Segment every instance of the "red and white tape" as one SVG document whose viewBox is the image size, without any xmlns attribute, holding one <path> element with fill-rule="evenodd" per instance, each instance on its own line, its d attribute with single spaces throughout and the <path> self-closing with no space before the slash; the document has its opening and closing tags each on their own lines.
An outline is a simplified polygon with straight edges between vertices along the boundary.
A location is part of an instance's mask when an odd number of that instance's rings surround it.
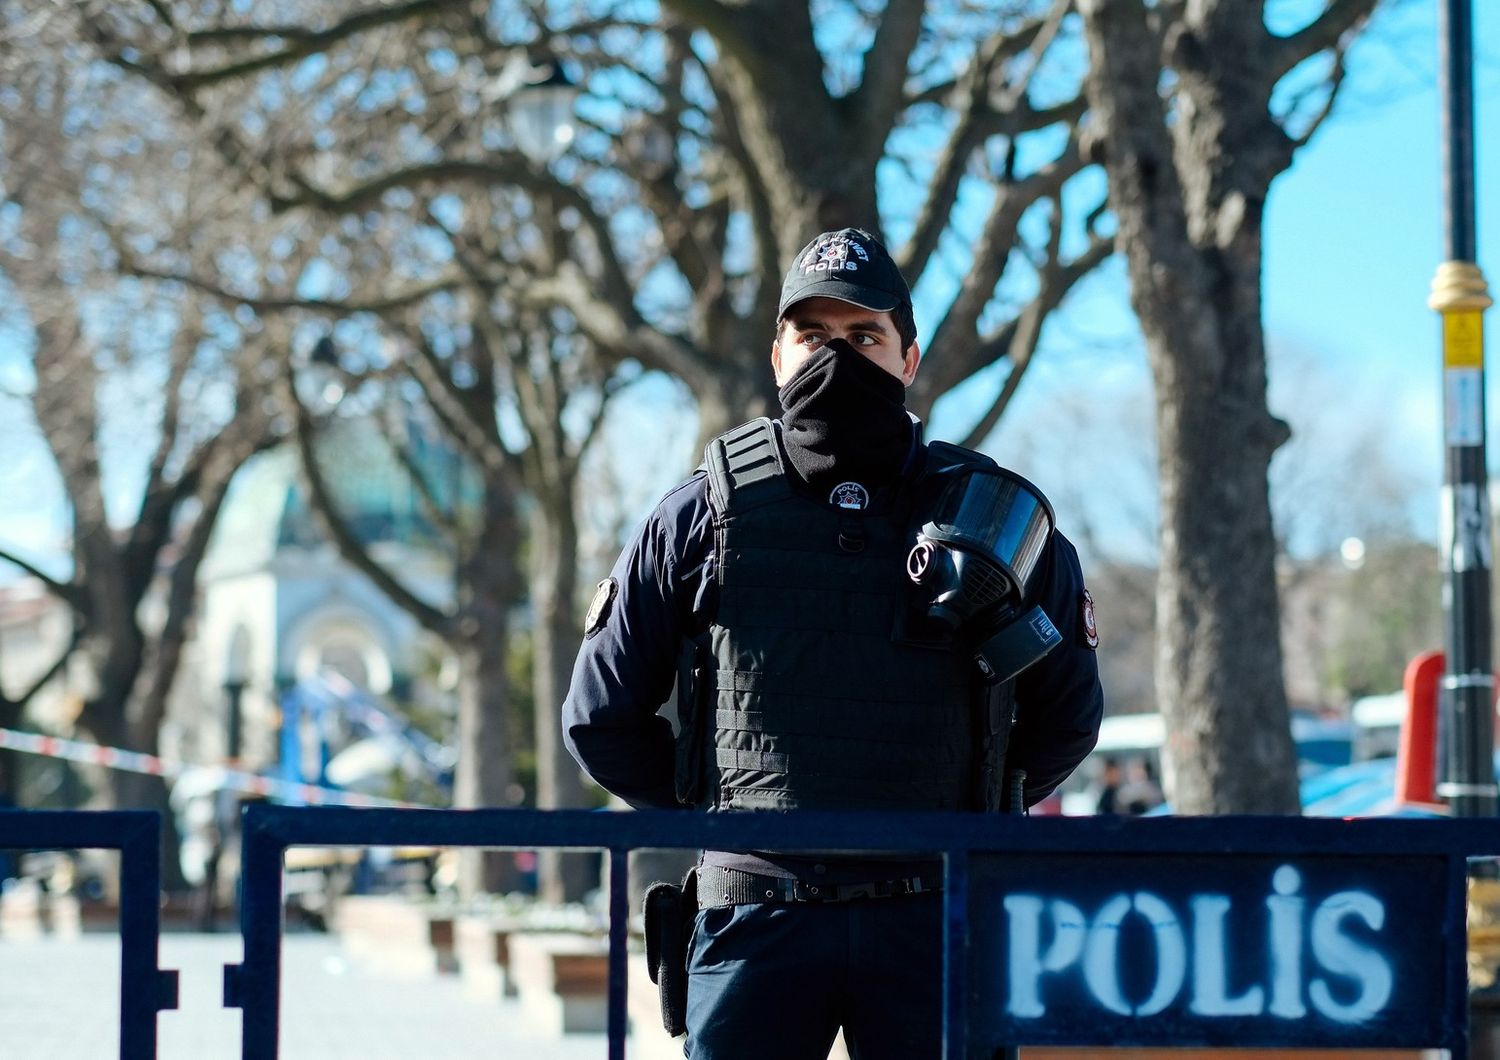
<svg viewBox="0 0 1500 1060">
<path fill-rule="evenodd" d="M 80 741 L 4 728 L 0 728 L 0 748 L 52 758 L 101 766 L 107 768 L 174 779 L 191 769 L 214 768 L 173 761 L 149 754 Z M 365 807 L 395 807 L 414 808 L 416 804 L 387 799 L 238 770 L 223 768 L 221 785 L 222 789 L 281 799 L 292 803 Z"/>
</svg>

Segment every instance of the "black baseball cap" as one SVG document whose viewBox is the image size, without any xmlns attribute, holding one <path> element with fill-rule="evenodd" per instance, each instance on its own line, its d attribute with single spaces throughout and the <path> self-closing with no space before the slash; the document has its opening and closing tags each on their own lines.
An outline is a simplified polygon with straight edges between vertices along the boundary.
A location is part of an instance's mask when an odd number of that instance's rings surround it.
<svg viewBox="0 0 1500 1060">
<path fill-rule="evenodd" d="M 819 234 L 797 255 L 784 279 L 777 316 L 781 319 L 792 304 L 811 297 L 830 297 L 878 312 L 888 312 L 900 305 L 912 303 L 910 289 L 885 247 L 869 232 L 855 227 Z"/>
</svg>

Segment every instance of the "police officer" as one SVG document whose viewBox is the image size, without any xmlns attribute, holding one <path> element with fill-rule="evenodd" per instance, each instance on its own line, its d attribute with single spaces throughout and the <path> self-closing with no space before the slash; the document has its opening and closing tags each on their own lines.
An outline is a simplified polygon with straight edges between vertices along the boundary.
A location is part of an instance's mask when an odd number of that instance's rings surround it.
<svg viewBox="0 0 1500 1060">
<path fill-rule="evenodd" d="M 708 445 L 704 467 L 660 501 L 595 594 L 563 714 L 564 738 L 575 758 L 600 785 L 637 807 L 862 810 L 984 809 L 1004 799 L 999 777 L 983 772 L 981 746 L 998 735 L 976 720 L 976 696 L 1011 719 L 1005 765 L 1027 807 L 1048 795 L 1093 748 L 1102 711 L 1093 612 L 1073 545 L 1046 524 L 1025 596 L 1054 623 L 1056 646 L 1012 680 L 985 690 L 966 638 L 928 644 L 911 616 L 908 556 L 937 481 L 956 468 L 995 468 L 987 457 L 940 443 L 927 443 L 903 401 L 920 363 L 909 288 L 885 249 L 869 231 L 846 229 L 819 235 L 796 257 L 783 284 L 771 360 L 784 415 L 738 427 Z M 688 965 L 687 1054 L 696 1060 L 768 1055 L 783 1060 L 825 1058 L 840 1026 L 854 1060 L 938 1056 L 941 1021 L 941 863 L 920 858 L 706 851 L 697 870 L 699 908 Z M 679 735 L 659 712 L 678 682 Z"/>
</svg>

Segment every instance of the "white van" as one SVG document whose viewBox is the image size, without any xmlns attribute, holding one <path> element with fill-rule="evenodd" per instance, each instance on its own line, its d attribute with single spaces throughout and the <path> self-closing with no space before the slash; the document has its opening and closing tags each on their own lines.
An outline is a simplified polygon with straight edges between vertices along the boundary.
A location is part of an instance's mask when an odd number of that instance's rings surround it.
<svg viewBox="0 0 1500 1060">
<path fill-rule="evenodd" d="M 1160 754 L 1166 735 L 1165 720 L 1159 712 L 1107 716 L 1103 719 L 1096 747 L 1060 789 L 1062 812 L 1067 815 L 1093 814 L 1097 802 L 1100 776 L 1106 759 L 1115 759 L 1124 769 L 1132 760 L 1145 760 L 1158 780 L 1162 776 Z M 1298 754 L 1299 775 L 1304 778 L 1326 769 L 1347 764 L 1354 758 L 1375 756 L 1358 754 L 1359 723 L 1319 717 L 1303 711 L 1294 711 L 1291 720 L 1291 730 Z M 1405 709 L 1403 696 L 1400 711 Z"/>
</svg>

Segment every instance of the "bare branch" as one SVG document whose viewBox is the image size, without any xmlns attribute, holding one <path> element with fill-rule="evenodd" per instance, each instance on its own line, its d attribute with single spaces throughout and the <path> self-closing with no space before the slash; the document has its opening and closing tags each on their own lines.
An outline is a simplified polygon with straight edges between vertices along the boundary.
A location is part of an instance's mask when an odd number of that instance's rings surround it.
<svg viewBox="0 0 1500 1060">
<path fill-rule="evenodd" d="M 679 181 L 681 173 L 676 144 L 684 114 L 692 109 L 684 95 L 683 82 L 692 53 L 689 27 L 673 26 L 665 31 L 667 52 L 666 72 L 654 86 L 666 102 L 661 116 L 645 114 L 625 132 L 625 140 L 638 140 L 628 155 L 637 163 L 631 167 L 644 203 L 656 217 L 665 244 L 680 272 L 701 299 L 710 290 L 723 289 L 722 261 L 714 250 L 722 244 L 713 238 L 717 233 L 711 230 L 703 239 L 698 222 L 709 210 L 690 210 L 683 201 Z M 663 147 L 667 148 L 665 159 L 650 157 Z"/>
<path fill-rule="evenodd" d="M 18 696 L 9 696 L 0 689 L 0 718 L 8 716 L 12 723 L 19 720 L 20 715 L 28 703 L 38 695 L 48 684 L 61 675 L 81 643 L 84 635 L 84 625 L 75 612 L 68 641 L 54 661 L 44 670 Z"/>
<path fill-rule="evenodd" d="M 949 221 L 964 170 L 973 152 L 984 139 L 979 119 L 985 111 L 984 96 L 995 49 L 1002 38 L 996 37 L 987 42 L 986 50 L 978 55 L 960 83 L 959 93 L 965 100 L 928 184 L 928 191 L 907 244 L 896 256 L 904 275 L 919 276 L 924 271 Z"/>
<path fill-rule="evenodd" d="M 387 192 L 397 188 L 416 189 L 426 185 L 453 182 L 475 183 L 484 186 L 518 186 L 535 193 L 545 193 L 556 187 L 556 181 L 529 164 L 520 154 L 497 153 L 487 160 L 451 159 L 422 163 L 391 171 L 341 191 L 319 188 L 303 177 L 291 178 L 301 194 L 269 193 L 274 210 L 284 211 L 297 206 L 313 206 L 332 214 L 356 213 L 375 206 Z"/>
<path fill-rule="evenodd" d="M 132 260 L 122 261 L 124 270 L 139 277 L 181 284 L 207 294 L 230 305 L 243 305 L 262 313 L 275 313 L 301 310 L 342 315 L 361 313 L 383 315 L 423 301 L 435 294 L 455 289 L 462 285 L 462 277 L 455 271 L 449 271 L 434 279 L 406 289 L 368 297 L 345 299 L 307 298 L 288 296 L 252 296 L 231 290 L 223 285 L 193 274 L 169 271 Z"/>
<path fill-rule="evenodd" d="M 283 380 L 286 399 L 294 410 L 294 438 L 313 509 L 344 559 L 366 576 L 390 599 L 409 613 L 422 626 L 445 640 L 453 639 L 457 631 L 452 617 L 418 597 L 369 554 L 340 513 L 317 460 L 313 440 L 314 430 L 311 415 L 296 395 L 289 372 Z"/>
<path fill-rule="evenodd" d="M 408 445 L 398 443 L 396 439 L 387 434 L 384 440 L 416 489 L 423 511 L 434 526 L 456 541 L 460 535 L 460 527 L 452 511 L 445 511 L 423 468 Z"/>
<path fill-rule="evenodd" d="M 158 729 L 165 715 L 168 698 L 178 673 L 190 623 L 197 606 L 197 576 L 235 470 L 259 447 L 251 445 L 233 453 L 222 451 L 217 475 L 206 476 L 206 487 L 199 495 L 202 506 L 176 556 L 167 580 L 166 615 L 161 629 L 154 639 L 145 689 L 138 704 L 140 723 L 151 732 Z"/>
<path fill-rule="evenodd" d="M 169 28 L 176 29 L 177 23 L 168 3 L 163 0 L 147 0 L 148 5 L 161 21 Z"/>
<path fill-rule="evenodd" d="M 686 23 L 702 28 L 712 35 L 724 51 L 735 54 L 744 61 L 760 64 L 751 40 L 750 20 L 753 14 L 748 7 L 727 5 L 720 0 L 664 0 L 663 5 Z"/>
<path fill-rule="evenodd" d="M 932 348 L 942 354 L 933 364 L 927 378 L 918 377 L 920 400 L 939 395 L 987 363 L 979 359 L 979 347 L 972 340 L 978 321 L 991 300 L 1015 242 L 1020 219 L 1034 202 L 1056 195 L 1063 184 L 1085 165 L 1073 140 L 1055 162 L 1020 182 L 1001 186 L 985 224 L 973 247 L 973 265 L 966 274 L 958 294 L 933 333 Z"/>
<path fill-rule="evenodd" d="M 733 160 L 748 211 L 756 249 L 756 272 L 763 278 L 775 277 L 780 270 L 773 214 L 768 191 L 759 169 L 752 160 L 745 139 L 743 125 L 737 106 L 731 94 L 725 91 L 717 72 L 708 64 L 700 63 L 700 70 L 711 86 L 718 105 L 719 128 L 724 148 Z M 778 294 L 773 284 L 764 280 L 759 285 L 753 314 L 756 319 L 767 320 L 774 315 Z"/>
<path fill-rule="evenodd" d="M 252 58 L 231 62 L 215 68 L 167 75 L 179 91 L 190 94 L 208 85 L 243 78 L 262 71 L 288 65 L 330 48 L 341 41 L 371 29 L 433 14 L 447 8 L 461 6 L 467 0 L 410 0 L 403 4 L 373 7 L 350 15 L 326 29 L 313 31 L 301 30 L 286 26 L 274 27 L 272 32 L 260 31 L 261 38 L 276 37 L 290 41 L 287 46 Z"/>
<path fill-rule="evenodd" d="M 1341 48 L 1335 51 L 1333 63 L 1326 87 L 1327 95 L 1321 107 L 1309 120 L 1303 131 L 1291 140 L 1291 147 L 1293 151 L 1306 145 L 1330 115 L 1346 77 L 1346 51 Z"/>
<path fill-rule="evenodd" d="M 604 382 L 600 389 L 600 404 L 579 441 L 573 460 L 574 468 L 592 444 L 605 420 L 608 408 L 613 398 L 637 380 L 622 380 L 617 376 L 613 376 Z"/>
<path fill-rule="evenodd" d="M 238 26 L 217 26 L 191 31 L 186 34 L 186 39 L 190 45 L 221 45 L 268 40 L 284 40 L 303 41 L 312 38 L 316 31 L 303 24 L 282 23 Z"/>
<path fill-rule="evenodd" d="M 1037 19 L 1016 33 L 991 35 L 958 85 L 957 94 L 964 103 L 928 186 L 928 192 L 908 243 L 897 258 L 906 275 L 920 275 L 925 269 L 950 218 L 964 169 L 975 150 L 989 137 L 998 134 L 1016 135 L 1061 121 L 1076 122 L 1087 105 L 1081 94 L 1064 104 L 1037 111 L 1027 103 L 1027 93 L 1042 56 L 1052 42 L 1072 1 L 1061 0 L 1046 17 Z M 1021 77 L 1001 92 L 999 101 L 991 100 L 990 82 L 1001 63 L 1029 49 L 1031 59 Z"/>
<path fill-rule="evenodd" d="M 862 83 L 844 103 L 844 110 L 853 117 L 860 129 L 857 141 L 865 143 L 873 158 L 878 158 L 897 116 L 905 106 L 904 91 L 910 56 L 919 39 L 925 5 L 924 0 L 891 0 L 886 6 L 873 41 L 864 58 Z"/>
<path fill-rule="evenodd" d="M 181 321 L 176 335 L 165 396 L 161 436 L 142 491 L 140 504 L 122 551 L 124 574 L 132 598 L 139 598 L 156 572 L 157 558 L 171 535 L 173 518 L 183 500 L 197 490 L 198 478 L 204 463 L 210 459 L 222 434 L 207 439 L 190 457 L 183 471 L 175 481 L 168 481 L 165 471 L 167 462 L 179 439 L 180 388 L 190 366 L 199 333 L 186 321 Z"/>
<path fill-rule="evenodd" d="M 162 481 L 168 460 L 178 440 L 181 406 L 181 388 L 191 366 L 198 335 L 196 327 L 196 305 L 191 304 L 183 308 L 184 319 L 179 321 L 174 347 L 169 360 L 168 375 L 163 394 L 164 407 L 158 445 L 148 469 L 146 491 L 147 495 Z"/>
<path fill-rule="evenodd" d="M 0 562 L 9 563 L 42 583 L 48 592 L 76 610 L 82 610 L 84 602 L 82 593 L 78 586 L 60 581 L 42 570 L 34 564 L 7 548 L 0 546 Z"/>
<path fill-rule="evenodd" d="M 1044 324 L 1075 284 L 1113 252 L 1113 240 L 1095 236 L 1086 251 L 1065 265 L 1061 261 L 1061 198 L 1054 197 L 1053 222 L 1047 249 L 1047 259 L 1041 270 L 1041 283 L 1037 294 L 1000 332 L 980 344 L 978 360 L 982 363 L 991 363 L 1003 356 L 1011 364 L 1011 369 L 991 406 L 960 444 L 972 448 L 978 447 L 994 428 L 1009 405 L 1034 357 Z"/>
<path fill-rule="evenodd" d="M 437 352 L 420 332 L 401 324 L 400 329 L 417 355 L 410 365 L 413 376 L 421 387 L 427 402 L 449 433 L 475 461 L 492 473 L 504 472 L 510 455 L 500 441 L 492 411 L 479 409 L 472 396 L 456 383 Z"/>
<path fill-rule="evenodd" d="M 689 381 L 703 375 L 702 355 L 685 341 L 646 325 L 633 310 L 622 312 L 619 306 L 596 296 L 587 276 L 572 262 L 564 262 L 555 276 L 535 281 L 522 290 L 524 295 L 531 303 L 559 305 L 569 310 L 587 335 L 598 345 L 618 359 L 634 358 L 651 367 L 663 370 Z"/>
<path fill-rule="evenodd" d="M 1378 0 L 1331 0 L 1321 14 L 1301 30 L 1279 39 L 1270 66 L 1270 83 L 1274 83 L 1302 62 L 1321 51 L 1337 45 L 1342 52 L 1341 41 L 1370 16 Z"/>
</svg>

